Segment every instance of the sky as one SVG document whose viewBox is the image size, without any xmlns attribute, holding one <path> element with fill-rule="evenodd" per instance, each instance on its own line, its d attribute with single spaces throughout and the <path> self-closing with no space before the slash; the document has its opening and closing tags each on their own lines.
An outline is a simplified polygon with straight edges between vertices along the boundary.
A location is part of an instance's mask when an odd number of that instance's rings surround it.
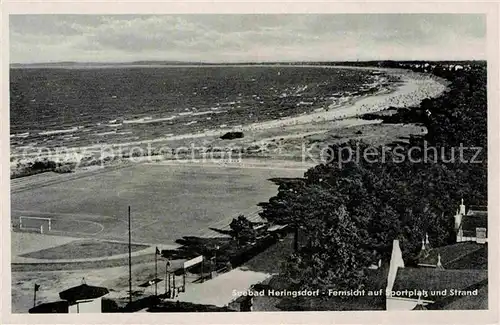
<svg viewBox="0 0 500 325">
<path fill-rule="evenodd" d="M 84 62 L 128 62 L 140 60 L 164 60 L 202 62 L 236 62 L 378 60 L 384 59 L 405 60 L 421 59 L 426 60 L 486 59 L 486 16 L 476 14 L 271 14 L 183 15 L 11 15 L 9 21 L 10 63 L 33 63 L 71 61 Z"/>
</svg>

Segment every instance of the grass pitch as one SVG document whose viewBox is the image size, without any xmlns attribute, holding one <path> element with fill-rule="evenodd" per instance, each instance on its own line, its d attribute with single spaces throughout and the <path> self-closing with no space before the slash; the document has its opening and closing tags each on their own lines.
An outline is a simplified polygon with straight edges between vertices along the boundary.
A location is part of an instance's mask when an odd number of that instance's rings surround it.
<svg viewBox="0 0 500 325">
<path fill-rule="evenodd" d="M 53 234 L 77 237 L 91 237 L 124 241 L 128 239 L 127 218 L 127 208 L 129 204 L 132 208 L 132 241 L 136 243 L 168 244 L 185 235 L 197 235 L 200 231 L 239 214 L 244 214 L 257 211 L 257 204 L 267 200 L 276 194 L 277 186 L 268 179 L 278 177 L 301 177 L 304 171 L 296 169 L 276 169 L 224 166 L 139 164 L 128 168 L 116 169 L 38 188 L 33 188 L 11 194 L 11 207 L 13 221 L 20 215 L 52 217 L 53 221 Z"/>
<path fill-rule="evenodd" d="M 128 245 L 124 243 L 90 240 L 84 239 L 75 241 L 62 245 L 37 251 L 21 255 L 22 257 L 26 257 L 38 259 L 47 259 L 51 260 L 66 259 L 77 256 L 81 259 L 88 258 L 94 258 L 111 256 L 119 254 L 124 254 L 128 253 Z M 131 247 L 131 251 L 133 252 L 147 248 L 149 246 L 133 244 Z"/>
</svg>

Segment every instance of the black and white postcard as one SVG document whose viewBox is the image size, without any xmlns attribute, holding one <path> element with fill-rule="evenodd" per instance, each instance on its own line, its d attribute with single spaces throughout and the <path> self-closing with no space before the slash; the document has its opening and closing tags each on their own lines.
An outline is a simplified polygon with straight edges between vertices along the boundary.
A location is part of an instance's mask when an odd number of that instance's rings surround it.
<svg viewBox="0 0 500 325">
<path fill-rule="evenodd" d="M 319 316 L 318 322 L 355 319 L 362 312 L 363 322 L 427 318 L 427 322 L 461 321 L 460 310 L 495 323 L 497 298 L 498 219 L 492 174 L 497 141 L 493 124 L 498 122 L 498 45 L 497 4 L 428 5 L 410 10 L 412 4 L 384 4 L 379 11 L 376 4 L 340 5 L 276 4 L 267 9 L 263 2 L 252 9 L 239 4 L 171 4 L 108 3 L 106 8 L 95 3 L 62 3 L 59 9 L 40 3 L 24 10 L 11 1 L 4 8 L 2 139 L 2 184 L 5 188 L 2 204 L 3 302 L 5 323 L 69 322 L 98 323 L 155 322 L 239 323 L 258 322 L 313 322 L 308 317 Z"/>
</svg>

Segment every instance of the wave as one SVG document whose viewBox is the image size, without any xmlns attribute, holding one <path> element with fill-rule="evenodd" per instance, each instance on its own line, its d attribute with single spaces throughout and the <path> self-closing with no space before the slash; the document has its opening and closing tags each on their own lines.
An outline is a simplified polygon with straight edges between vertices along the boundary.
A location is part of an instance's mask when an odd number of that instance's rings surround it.
<svg viewBox="0 0 500 325">
<path fill-rule="evenodd" d="M 165 121 L 170 121 L 176 118 L 177 116 L 174 115 L 174 116 L 160 118 L 152 119 L 147 119 L 141 122 L 137 122 L 140 124 L 153 123 Z"/>
<path fill-rule="evenodd" d="M 295 94 L 298 94 L 308 89 L 308 85 L 303 85 L 305 86 L 300 87 L 302 86 L 298 86 L 295 92 Z"/>
<path fill-rule="evenodd" d="M 219 114 L 228 112 L 227 110 L 224 110 L 220 111 L 205 111 L 194 113 L 191 115 L 194 116 L 204 115 L 213 114 Z"/>
<path fill-rule="evenodd" d="M 25 138 L 29 136 L 29 132 L 24 132 L 26 133 L 11 134 L 10 137 L 11 138 Z"/>
<path fill-rule="evenodd" d="M 98 133 L 96 133 L 95 136 L 115 135 L 124 135 L 133 134 L 133 132 L 131 131 L 118 132 L 115 130 L 111 131 L 104 132 Z"/>
<path fill-rule="evenodd" d="M 131 124 L 144 123 L 145 121 L 152 120 L 152 117 L 142 117 L 144 118 L 140 118 L 132 120 L 125 120 L 124 119 L 123 124 Z"/>
<path fill-rule="evenodd" d="M 52 130 L 40 132 L 39 131 L 38 135 L 48 135 L 61 134 L 75 132 L 83 128 L 83 126 L 77 126 L 79 127 L 75 127 L 68 129 Z"/>
<path fill-rule="evenodd" d="M 213 108 L 210 108 L 210 111 L 192 112 L 182 112 L 177 114 L 180 116 L 197 116 L 213 114 L 218 114 L 227 112 L 227 110 L 220 111 L 216 111 L 220 108 L 215 107 L 211 107 Z"/>
<path fill-rule="evenodd" d="M 97 136 L 101 136 L 108 135 L 116 134 L 116 131 L 109 131 L 107 132 L 103 132 L 94 134 Z"/>
<path fill-rule="evenodd" d="M 126 124 L 140 124 L 155 123 L 165 121 L 170 121 L 178 117 L 175 115 L 174 115 L 169 117 L 155 118 L 151 117 L 147 117 L 131 120 L 124 120 L 123 123 Z M 182 113 L 178 114 L 181 115 Z"/>
<path fill-rule="evenodd" d="M 195 124 L 199 121 L 193 120 L 195 121 L 190 121 L 190 122 L 183 124 L 187 126 L 190 125 Z"/>
<path fill-rule="evenodd" d="M 171 115 L 173 116 L 155 118 L 151 117 L 152 116 L 128 120 L 123 120 L 122 123 L 115 123 L 118 121 L 117 119 L 111 120 L 105 125 L 111 127 L 118 127 L 124 124 L 145 124 L 162 122 L 175 120 L 180 117 L 189 116 L 198 116 L 214 114 L 218 114 L 227 112 L 226 110 L 220 111 L 211 110 L 209 111 L 194 112 L 190 111 L 186 112 L 181 112 L 176 115 Z M 195 124 L 191 120 L 188 125 Z"/>
<path fill-rule="evenodd" d="M 209 114 L 213 114 L 215 112 L 209 111 L 203 111 L 201 112 L 197 112 L 190 115 L 195 116 L 197 116 Z"/>
</svg>

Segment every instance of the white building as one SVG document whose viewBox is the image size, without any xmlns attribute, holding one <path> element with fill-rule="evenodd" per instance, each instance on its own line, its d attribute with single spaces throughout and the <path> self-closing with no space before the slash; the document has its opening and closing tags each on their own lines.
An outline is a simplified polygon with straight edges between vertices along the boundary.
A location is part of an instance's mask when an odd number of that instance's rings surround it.
<svg viewBox="0 0 500 325">
<path fill-rule="evenodd" d="M 474 265 L 474 261 L 478 260 L 487 255 L 485 246 L 474 243 L 459 243 L 432 249 L 427 240 L 423 241 L 422 250 L 418 260 L 419 267 L 405 267 L 399 241 L 394 239 L 392 253 L 387 280 L 386 297 L 386 310 L 393 311 L 436 309 L 454 309 L 454 305 L 462 296 L 453 294 L 452 289 L 470 293 L 466 298 L 472 299 L 473 303 L 469 302 L 460 304 L 461 309 L 475 309 L 477 305 L 482 305 L 487 297 L 487 282 L 488 276 L 486 267 L 483 262 L 477 263 L 482 265 Z"/>
<path fill-rule="evenodd" d="M 470 207 L 467 211 L 462 198 L 462 200 L 459 209 L 454 217 L 455 220 L 456 242 L 472 241 L 477 243 L 484 244 L 487 242 L 487 228 L 488 220 L 487 207 L 482 206 L 474 207 Z"/>
<path fill-rule="evenodd" d="M 106 288 L 87 285 L 86 283 L 82 283 L 81 285 L 68 289 L 59 293 L 60 298 L 68 302 L 68 313 L 102 313 L 102 299 L 110 293 Z"/>
</svg>

